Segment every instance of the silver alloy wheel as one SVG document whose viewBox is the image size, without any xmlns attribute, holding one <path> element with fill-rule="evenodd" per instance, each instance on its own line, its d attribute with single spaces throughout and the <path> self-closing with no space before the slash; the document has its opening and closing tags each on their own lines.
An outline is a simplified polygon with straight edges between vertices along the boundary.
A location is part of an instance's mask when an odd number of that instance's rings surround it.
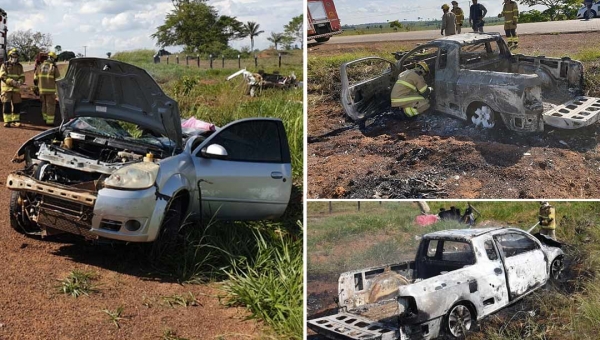
<svg viewBox="0 0 600 340">
<path fill-rule="evenodd" d="M 471 329 L 472 323 L 472 317 L 469 308 L 464 305 L 461 304 L 454 306 L 448 315 L 448 327 L 450 332 L 453 337 L 458 337 L 465 336 L 466 332 Z"/>
<path fill-rule="evenodd" d="M 563 260 L 560 256 L 552 262 L 551 266 L 551 270 L 550 274 L 553 279 L 558 280 L 560 277 L 564 268 Z"/>
</svg>

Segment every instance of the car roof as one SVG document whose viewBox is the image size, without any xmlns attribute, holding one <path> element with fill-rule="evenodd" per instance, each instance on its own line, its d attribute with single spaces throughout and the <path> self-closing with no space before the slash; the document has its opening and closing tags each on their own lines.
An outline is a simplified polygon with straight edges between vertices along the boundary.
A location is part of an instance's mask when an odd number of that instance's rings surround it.
<svg viewBox="0 0 600 340">
<path fill-rule="evenodd" d="M 431 233 L 424 235 L 424 238 L 445 238 L 463 240 L 469 240 L 487 233 L 491 233 L 496 234 L 500 231 L 510 230 L 524 232 L 523 230 L 517 228 L 507 227 L 490 227 L 486 228 L 459 229 L 444 230 Z"/>
<path fill-rule="evenodd" d="M 500 34 L 501 33 L 494 32 L 490 33 L 467 33 L 455 35 L 448 36 L 443 38 L 439 38 L 432 41 L 433 44 L 437 42 L 442 43 L 452 43 L 462 45 L 467 45 L 479 42 L 492 41 L 498 40 L 501 37 Z"/>
</svg>

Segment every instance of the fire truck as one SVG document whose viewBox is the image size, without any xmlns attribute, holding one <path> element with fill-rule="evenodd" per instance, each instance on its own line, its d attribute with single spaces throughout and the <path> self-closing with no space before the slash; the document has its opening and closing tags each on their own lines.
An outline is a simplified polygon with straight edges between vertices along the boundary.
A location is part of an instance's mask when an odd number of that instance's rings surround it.
<svg viewBox="0 0 600 340">
<path fill-rule="evenodd" d="M 342 33 L 341 23 L 340 23 L 333 0 L 307 0 L 308 12 L 308 28 L 307 39 L 310 40 L 314 39 L 318 42 L 325 42 L 329 40 L 331 36 Z"/>
<path fill-rule="evenodd" d="M 6 23 L 7 23 L 7 14 L 4 10 L 0 9 L 0 64 L 4 62 L 6 60 L 7 48 L 7 37 L 8 31 Z"/>
</svg>

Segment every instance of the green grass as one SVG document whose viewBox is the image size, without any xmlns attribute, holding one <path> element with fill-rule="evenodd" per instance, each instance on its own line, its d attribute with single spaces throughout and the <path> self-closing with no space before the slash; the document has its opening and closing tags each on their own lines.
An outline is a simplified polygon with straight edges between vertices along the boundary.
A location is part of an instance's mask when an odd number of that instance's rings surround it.
<svg viewBox="0 0 600 340">
<path fill-rule="evenodd" d="M 105 309 L 101 311 L 108 315 L 110 321 L 114 324 L 116 328 L 120 329 L 120 321 L 125 319 L 122 315 L 124 308 L 120 305 L 115 311 L 107 309 Z"/>
<path fill-rule="evenodd" d="M 164 255 L 155 267 L 156 272 L 180 282 L 201 283 L 209 281 L 223 281 L 223 304 L 246 306 L 251 317 L 262 320 L 282 338 L 300 339 L 302 335 L 303 296 L 302 291 L 302 230 L 300 222 L 302 218 L 303 143 L 303 94 L 301 89 L 285 91 L 267 90 L 255 98 L 248 97 L 245 81 L 240 77 L 228 82 L 224 79 L 238 70 L 237 63 L 226 63 L 230 68 L 220 69 L 220 60 L 215 61 L 215 69 L 196 68 L 191 60 L 189 68 L 184 65 L 185 59 L 180 59 L 180 65 L 173 64 L 173 56 L 169 65 L 163 62 L 156 64 L 152 63 L 152 51 L 142 50 L 115 54 L 113 58 L 144 68 L 154 77 L 165 92 L 178 102 L 182 117 L 195 117 L 221 126 L 238 119 L 253 117 L 273 117 L 282 119 L 286 130 L 292 158 L 293 178 L 294 185 L 291 200 L 284 216 L 274 221 L 238 222 L 221 222 L 207 221 L 186 226 L 183 240 L 175 252 Z M 303 78 L 302 51 L 294 51 L 284 56 L 282 68 L 277 68 L 274 51 L 260 53 L 270 58 L 259 58 L 259 66 L 247 68 L 254 72 L 262 69 L 269 74 L 278 70 L 283 76 L 294 72 L 300 82 Z M 164 298 L 162 302 L 172 306 L 188 306 L 195 302 L 194 296 L 173 296 Z M 174 333 L 165 333 L 163 339 L 178 339 Z M 201 60 L 201 66 L 206 64 L 206 60 Z"/>
<path fill-rule="evenodd" d="M 567 280 L 564 284 L 555 286 L 551 284 L 529 296 L 508 313 L 498 313 L 486 319 L 482 324 L 482 330 L 469 338 L 480 339 L 596 339 L 600 326 L 600 202 L 581 201 L 577 202 L 554 202 L 558 226 L 557 238 L 567 245 L 563 248 L 567 254 Z M 335 281 L 341 272 L 381 264 L 396 262 L 400 258 L 413 259 L 419 241 L 415 236 L 443 229 L 465 228 L 455 223 L 440 224 L 426 227 L 416 226 L 412 221 L 420 212 L 415 204 L 408 202 L 385 202 L 381 204 L 372 202 L 361 202 L 361 211 L 357 211 L 357 202 L 333 202 L 331 215 L 328 202 L 309 202 L 307 207 L 308 267 L 309 282 L 314 279 Z M 528 229 L 537 222 L 539 203 L 530 201 L 484 202 L 472 202 L 474 207 L 482 213 L 478 223 L 486 221 L 486 226 L 510 226 Z M 432 201 L 428 203 L 433 212 L 452 206 L 465 210 L 468 202 Z M 347 258 L 338 255 L 348 248 L 352 248 Z M 349 230 L 340 234 L 339 229 L 346 223 Z M 370 240 L 380 240 L 364 246 L 360 245 Z M 534 311 L 531 315 L 517 310 Z"/>
<path fill-rule="evenodd" d="M 74 270 L 65 279 L 61 280 L 59 288 L 61 293 L 65 294 L 70 295 L 76 298 L 83 295 L 88 295 L 91 293 L 96 291 L 96 289 L 92 282 L 97 276 L 95 273 L 90 272 L 86 271 Z"/>
<path fill-rule="evenodd" d="M 184 338 L 177 335 L 175 331 L 168 329 L 166 330 L 165 330 L 161 338 L 163 340 L 189 340 L 186 338 Z"/>
<path fill-rule="evenodd" d="M 198 306 L 199 304 L 195 296 L 189 291 L 188 294 L 182 295 L 177 294 L 169 296 L 162 297 L 162 303 L 172 308 L 177 306 L 184 307 L 194 306 Z"/>
</svg>

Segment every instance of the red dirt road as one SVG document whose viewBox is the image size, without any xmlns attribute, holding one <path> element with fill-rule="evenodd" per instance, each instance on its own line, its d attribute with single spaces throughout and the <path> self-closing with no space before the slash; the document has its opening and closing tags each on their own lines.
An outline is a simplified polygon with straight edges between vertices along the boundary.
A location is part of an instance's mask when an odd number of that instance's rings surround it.
<svg viewBox="0 0 600 340">
<path fill-rule="evenodd" d="M 0 339 L 159 339 L 169 330 L 181 337 L 192 339 L 250 339 L 259 337 L 262 332 L 261 324 L 251 320 L 244 320 L 249 314 L 242 308 L 223 307 L 218 296 L 223 294 L 218 283 L 199 285 L 182 285 L 151 274 L 129 247 L 93 246 L 75 238 L 58 238 L 43 240 L 22 235 L 10 228 L 8 209 L 10 191 L 4 188 L 6 176 L 10 171 L 18 169 L 23 165 L 10 163 L 17 148 L 29 138 L 46 129 L 42 124 L 39 101 L 26 101 L 27 114 L 22 116 L 23 128 L 1 129 L 2 143 L 0 150 L 0 185 L 0 209 L 0 262 L 2 266 L 0 278 Z M 97 274 L 97 279 L 93 281 L 99 292 L 77 298 L 60 293 L 58 287 L 60 283 L 73 270 L 91 271 Z M 187 295 L 190 291 L 198 301 L 198 306 L 180 307 L 169 307 L 162 298 L 176 295 Z M 118 329 L 103 310 L 115 311 L 119 306 L 124 309 Z M 25 82 L 31 84 L 31 74 Z"/>
</svg>

